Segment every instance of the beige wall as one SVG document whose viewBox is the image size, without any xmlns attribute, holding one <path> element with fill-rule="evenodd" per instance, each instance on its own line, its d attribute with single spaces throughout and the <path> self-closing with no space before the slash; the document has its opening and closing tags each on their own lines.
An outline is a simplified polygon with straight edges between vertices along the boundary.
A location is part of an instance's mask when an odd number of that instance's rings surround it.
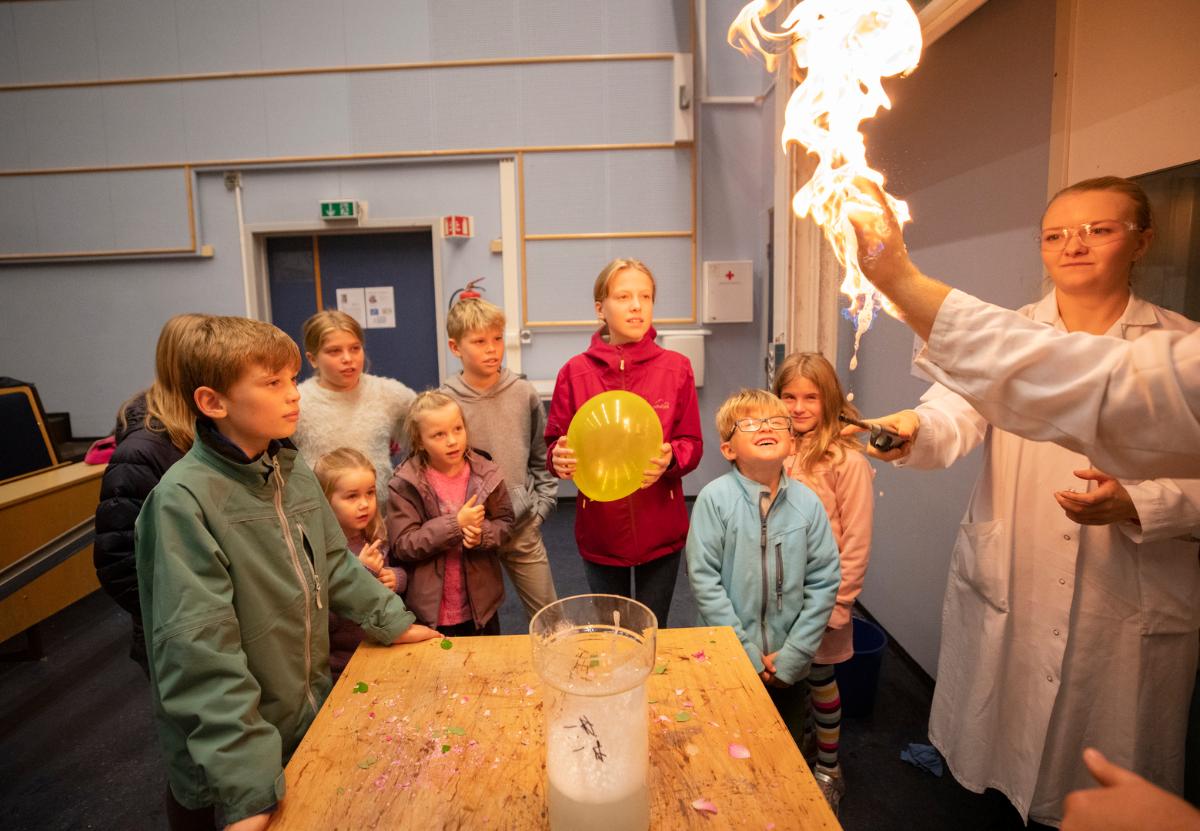
<svg viewBox="0 0 1200 831">
<path fill-rule="evenodd" d="M 1098 175 L 1138 175 L 1200 159 L 1200 1 L 1186 0 L 1059 0 L 1059 35 L 1056 50 L 1056 68 L 1060 73 L 1055 92 L 1055 152 L 1051 162 L 1049 189 Z"/>
</svg>

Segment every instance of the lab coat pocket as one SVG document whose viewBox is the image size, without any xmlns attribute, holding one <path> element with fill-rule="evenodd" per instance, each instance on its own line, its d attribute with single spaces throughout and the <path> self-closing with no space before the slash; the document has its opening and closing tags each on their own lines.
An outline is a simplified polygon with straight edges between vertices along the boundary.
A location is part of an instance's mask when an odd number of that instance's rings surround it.
<svg viewBox="0 0 1200 831">
<path fill-rule="evenodd" d="M 1200 563 L 1197 558 L 1197 544 L 1182 540 L 1166 540 L 1141 547 L 1137 562 L 1142 624 L 1142 634 L 1185 634 L 1200 630 Z"/>
<path fill-rule="evenodd" d="M 976 523 L 962 522 L 958 533 L 952 559 L 952 570 L 991 606 L 1001 612 L 1009 611 L 1010 569 L 1011 548 L 1007 543 L 1008 533 L 1003 519 Z"/>
</svg>

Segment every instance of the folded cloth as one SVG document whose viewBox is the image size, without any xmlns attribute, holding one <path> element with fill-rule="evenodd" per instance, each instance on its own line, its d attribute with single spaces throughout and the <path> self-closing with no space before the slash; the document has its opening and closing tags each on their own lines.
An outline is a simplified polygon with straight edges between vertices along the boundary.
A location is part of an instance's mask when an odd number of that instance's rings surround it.
<svg viewBox="0 0 1200 831">
<path fill-rule="evenodd" d="M 906 749 L 901 751 L 900 758 L 904 761 L 923 769 L 939 778 L 943 775 L 944 768 L 942 759 L 936 749 L 929 745 L 914 743 L 909 743 Z"/>
</svg>

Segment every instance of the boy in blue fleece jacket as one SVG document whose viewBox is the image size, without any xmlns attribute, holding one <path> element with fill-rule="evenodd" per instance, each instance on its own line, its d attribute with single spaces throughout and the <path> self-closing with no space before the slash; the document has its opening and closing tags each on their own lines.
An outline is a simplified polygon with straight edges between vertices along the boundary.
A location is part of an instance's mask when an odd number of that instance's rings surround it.
<svg viewBox="0 0 1200 831">
<path fill-rule="evenodd" d="M 715 417 L 723 455 L 733 463 L 735 469 L 704 486 L 695 502 L 686 548 L 688 575 L 702 625 L 728 625 L 733 628 L 796 741 L 801 739 L 806 711 L 804 686 L 792 686 L 806 677 L 833 609 L 840 580 L 839 555 L 823 505 L 810 489 L 784 475 L 783 462 L 792 449 L 791 420 L 785 404 L 773 395 L 762 390 L 743 390 L 726 400 Z"/>
</svg>

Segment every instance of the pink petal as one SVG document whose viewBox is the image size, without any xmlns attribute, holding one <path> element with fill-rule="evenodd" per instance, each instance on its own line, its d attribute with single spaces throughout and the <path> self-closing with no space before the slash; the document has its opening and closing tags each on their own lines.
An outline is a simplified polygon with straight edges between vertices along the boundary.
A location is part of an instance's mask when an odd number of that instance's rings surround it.
<svg viewBox="0 0 1200 831">
<path fill-rule="evenodd" d="M 703 650 L 693 653 L 691 657 L 692 657 L 698 662 L 703 662 L 707 660 L 707 656 Z"/>
<path fill-rule="evenodd" d="M 732 758 L 739 759 L 745 759 L 750 758 L 751 754 L 748 748 L 741 744 L 731 743 L 728 747 L 729 754 Z"/>
<path fill-rule="evenodd" d="M 718 812 L 717 806 L 710 800 L 706 798 L 698 798 L 691 803 L 691 806 L 696 810 L 702 813 L 717 814 Z"/>
</svg>

